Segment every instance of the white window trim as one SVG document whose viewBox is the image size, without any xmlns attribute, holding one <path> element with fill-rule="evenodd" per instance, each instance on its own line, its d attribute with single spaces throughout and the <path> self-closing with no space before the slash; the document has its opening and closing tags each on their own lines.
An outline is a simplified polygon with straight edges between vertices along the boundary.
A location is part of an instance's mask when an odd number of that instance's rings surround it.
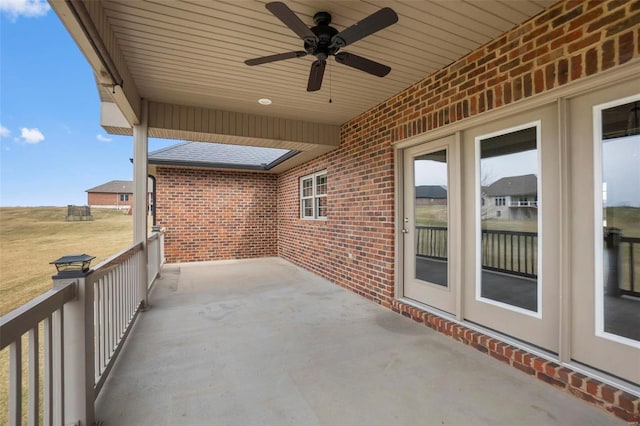
<svg viewBox="0 0 640 426">
<path fill-rule="evenodd" d="M 323 170 L 312 174 L 301 177 L 299 181 L 300 209 L 300 218 L 306 220 L 327 220 L 327 216 L 319 216 L 319 206 L 318 199 L 327 197 L 327 193 L 321 194 L 317 194 L 317 189 L 316 178 L 318 177 L 327 175 L 327 171 Z M 304 196 L 304 189 L 303 182 L 310 179 L 312 182 L 312 196 Z M 305 215 L 304 206 L 304 201 L 309 199 L 312 199 L 312 205 L 313 215 Z"/>
</svg>

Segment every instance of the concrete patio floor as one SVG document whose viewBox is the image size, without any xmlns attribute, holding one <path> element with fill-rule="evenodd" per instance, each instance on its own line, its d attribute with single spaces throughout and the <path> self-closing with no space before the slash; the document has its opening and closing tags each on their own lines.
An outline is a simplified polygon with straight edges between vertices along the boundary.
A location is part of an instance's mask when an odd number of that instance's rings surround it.
<svg viewBox="0 0 640 426">
<path fill-rule="evenodd" d="M 106 425 L 605 425 L 626 423 L 596 408 L 451 339 L 377 305 L 279 258 L 166 265 L 150 296 L 151 309 L 141 314 L 118 360 L 97 401 L 96 419 Z"/>
</svg>

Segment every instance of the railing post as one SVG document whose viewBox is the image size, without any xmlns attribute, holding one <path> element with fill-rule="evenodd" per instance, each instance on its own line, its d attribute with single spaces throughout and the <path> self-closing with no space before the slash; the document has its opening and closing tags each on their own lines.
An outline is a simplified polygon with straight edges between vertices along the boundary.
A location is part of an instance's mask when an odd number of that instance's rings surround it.
<svg viewBox="0 0 640 426">
<path fill-rule="evenodd" d="M 143 260 L 140 264 L 140 269 L 139 273 L 140 281 L 138 291 L 142 310 L 148 309 L 148 274 L 147 267 L 148 259 L 147 236 L 147 226 L 148 212 L 147 208 L 148 188 L 148 101 L 144 99 L 141 102 L 141 123 L 133 125 L 133 134 L 134 150 L 133 154 L 134 182 L 134 222 L 133 231 L 134 231 L 133 240 L 134 244 L 142 243 L 143 247 L 142 254 Z"/>
<path fill-rule="evenodd" d="M 606 294 L 610 296 L 620 296 L 620 290 L 619 286 L 621 281 L 620 266 L 620 244 L 622 235 L 620 229 L 612 227 L 605 229 L 606 247 L 608 255 L 608 266 L 606 286 Z"/>
<path fill-rule="evenodd" d="M 68 282 L 70 278 L 74 278 L 76 282 L 75 292 L 77 297 L 64 305 L 64 322 L 63 326 L 64 346 L 64 358 L 62 375 L 64 386 L 64 425 L 71 424 L 81 426 L 93 425 L 95 420 L 94 405 L 94 311 L 93 285 L 87 283 L 87 278 L 92 271 L 77 271 L 71 277 L 69 273 L 62 272 L 53 277 L 53 287 L 63 281 Z"/>
</svg>

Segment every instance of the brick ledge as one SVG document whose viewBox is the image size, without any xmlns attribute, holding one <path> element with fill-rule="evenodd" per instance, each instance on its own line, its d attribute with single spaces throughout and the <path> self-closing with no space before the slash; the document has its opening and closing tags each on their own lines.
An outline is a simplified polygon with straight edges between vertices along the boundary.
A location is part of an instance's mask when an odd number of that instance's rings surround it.
<svg viewBox="0 0 640 426">
<path fill-rule="evenodd" d="M 420 309 L 398 300 L 392 300 L 390 308 L 395 312 L 427 326 L 456 340 L 472 347 L 527 374 L 535 377 L 599 407 L 628 422 L 640 423 L 640 398 L 608 384 L 603 383 L 571 369 L 548 360 L 464 326 L 432 313 Z"/>
</svg>

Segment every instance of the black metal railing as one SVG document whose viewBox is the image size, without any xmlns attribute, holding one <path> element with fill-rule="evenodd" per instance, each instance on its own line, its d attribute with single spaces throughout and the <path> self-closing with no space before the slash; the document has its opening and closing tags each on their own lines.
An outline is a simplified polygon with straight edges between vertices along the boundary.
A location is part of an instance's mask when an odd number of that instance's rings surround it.
<svg viewBox="0 0 640 426">
<path fill-rule="evenodd" d="M 622 262 L 623 266 L 626 266 L 626 272 L 623 270 L 623 277 L 628 277 L 629 289 L 622 288 L 620 293 L 640 297 L 640 280 L 637 273 L 636 275 L 636 270 L 640 270 L 640 258 L 637 257 L 640 255 L 640 238 L 622 237 L 620 242 L 622 247 L 623 256 L 627 258 L 627 262 Z M 623 281 L 627 281 L 625 278 Z"/>
<path fill-rule="evenodd" d="M 604 230 L 604 238 L 605 248 L 608 255 L 609 265 L 608 271 L 605 271 L 607 286 L 606 290 L 608 295 L 614 296 L 627 295 L 640 297 L 640 280 L 636 272 L 640 272 L 640 258 L 638 258 L 640 249 L 640 238 L 623 236 L 620 229 L 611 227 Z"/>
<path fill-rule="evenodd" d="M 538 247 L 538 234 L 534 232 L 506 231 L 502 230 L 487 230 L 483 229 L 481 232 L 482 238 L 481 242 L 482 262 L 483 269 L 504 272 L 525 277 L 536 278 L 538 274 Z"/>
<path fill-rule="evenodd" d="M 482 230 L 482 239 L 481 243 L 482 251 L 481 261 L 483 269 L 507 273 L 520 276 L 536 278 L 538 271 L 537 259 L 538 255 L 537 249 L 538 239 L 537 233 L 496 230 Z M 423 257 L 446 260 L 448 247 L 447 240 L 447 227 L 416 226 L 416 254 Z"/>
<path fill-rule="evenodd" d="M 448 255 L 447 232 L 447 227 L 416 226 L 416 241 L 417 247 L 416 254 L 422 256 L 435 259 L 446 260 Z"/>
</svg>

